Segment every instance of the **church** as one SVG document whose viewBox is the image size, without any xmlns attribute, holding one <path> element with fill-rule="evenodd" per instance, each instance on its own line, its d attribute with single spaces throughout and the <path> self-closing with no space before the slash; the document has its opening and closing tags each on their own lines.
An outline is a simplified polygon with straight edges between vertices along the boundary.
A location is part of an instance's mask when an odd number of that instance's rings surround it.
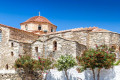
<svg viewBox="0 0 120 80">
<path fill-rule="evenodd" d="M 98 45 L 106 44 L 106 45 L 115 49 L 116 53 L 119 53 L 120 51 L 120 34 L 108 30 L 97 28 L 99 27 L 95 27 L 77 28 L 68 30 L 60 31 L 56 31 L 57 27 L 57 26 L 52 23 L 46 18 L 42 16 L 38 15 L 40 16 L 35 16 L 31 18 L 20 24 L 21 28 L 22 29 L 19 29 L 9 26 L 2 24 L 0 24 L 0 65 L 1 63 L 0 68 L 2 70 L 9 70 L 14 69 L 14 64 L 16 59 L 20 57 L 19 56 L 27 53 L 31 53 L 33 57 L 33 58 L 37 58 L 39 56 L 50 57 L 54 57 L 56 60 L 60 55 L 69 54 L 70 54 L 74 56 L 74 57 L 78 56 L 83 53 L 84 50 L 91 48 L 95 48 L 96 43 Z"/>
</svg>

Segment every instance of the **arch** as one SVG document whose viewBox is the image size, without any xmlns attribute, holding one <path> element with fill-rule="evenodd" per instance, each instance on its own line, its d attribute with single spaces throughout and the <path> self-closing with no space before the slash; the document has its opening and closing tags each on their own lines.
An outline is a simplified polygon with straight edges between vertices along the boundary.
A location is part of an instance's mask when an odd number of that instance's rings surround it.
<svg viewBox="0 0 120 80">
<path fill-rule="evenodd" d="M 41 25 L 39 25 L 38 28 L 38 30 L 41 30 Z"/>
<path fill-rule="evenodd" d="M 57 49 L 57 42 L 55 40 L 53 43 L 53 51 L 56 51 Z"/>
<path fill-rule="evenodd" d="M 0 30 L 0 43 L 2 40 L 2 30 Z"/>
</svg>

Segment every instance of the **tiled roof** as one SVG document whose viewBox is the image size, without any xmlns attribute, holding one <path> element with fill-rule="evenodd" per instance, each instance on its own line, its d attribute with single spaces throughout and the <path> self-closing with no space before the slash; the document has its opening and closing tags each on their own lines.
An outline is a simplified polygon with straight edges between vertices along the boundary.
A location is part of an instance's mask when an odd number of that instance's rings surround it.
<svg viewBox="0 0 120 80">
<path fill-rule="evenodd" d="M 104 29 L 101 29 L 97 27 L 87 27 L 85 28 L 78 28 L 67 30 L 55 32 L 47 33 L 47 35 L 54 34 L 62 33 L 66 32 L 75 31 L 84 31 L 97 32 L 112 32 Z"/>
<path fill-rule="evenodd" d="M 34 35 L 38 36 L 40 36 L 31 32 L 26 31 L 19 29 L 9 26 L 2 24 L 0 24 L 0 26 L 5 27 L 12 29 L 13 29 L 24 32 Z"/>
<path fill-rule="evenodd" d="M 29 19 L 26 21 L 25 22 L 37 21 L 38 22 L 44 22 L 51 23 L 47 18 L 40 16 L 36 16 L 34 17 L 33 17 Z"/>
<path fill-rule="evenodd" d="M 55 34 L 66 32 L 75 31 L 82 31 L 83 30 L 93 32 L 112 32 L 104 29 L 101 29 L 97 27 L 90 27 L 82 28 L 78 28 L 67 30 L 55 32 L 48 33 L 44 34 L 45 33 L 42 31 L 37 30 L 35 31 L 29 32 L 19 29 L 12 27 L 6 25 L 0 24 L 1 26 L 6 27 L 13 29 L 15 29 L 19 31 L 23 31 L 27 33 L 29 33 L 35 35 L 42 35 L 42 34 L 46 35 Z"/>
<path fill-rule="evenodd" d="M 22 24 L 31 22 L 35 22 L 48 23 L 54 25 L 56 27 L 58 27 L 53 24 L 46 18 L 42 16 L 35 16 L 31 18 L 30 18 L 26 21 L 20 24 Z"/>
<path fill-rule="evenodd" d="M 42 35 L 40 34 L 44 34 L 44 32 L 40 30 L 35 30 L 37 31 L 32 31 L 32 33 Z"/>
</svg>

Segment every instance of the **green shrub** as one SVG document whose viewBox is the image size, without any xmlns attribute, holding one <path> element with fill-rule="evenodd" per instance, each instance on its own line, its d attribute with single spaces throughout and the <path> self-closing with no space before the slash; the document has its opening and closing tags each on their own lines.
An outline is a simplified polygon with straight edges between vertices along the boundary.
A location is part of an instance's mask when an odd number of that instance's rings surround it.
<svg viewBox="0 0 120 80">
<path fill-rule="evenodd" d="M 35 71 L 40 70 L 42 72 L 46 72 L 44 71 L 48 70 L 52 68 L 53 59 L 48 58 L 44 58 L 40 57 L 42 58 L 38 57 L 38 60 L 33 59 L 30 55 L 26 54 L 28 55 L 19 56 L 21 57 L 19 58 L 15 61 L 15 68 L 22 68 L 25 72 L 25 73 L 29 75 L 31 72 L 32 70 L 32 72 Z"/>
<path fill-rule="evenodd" d="M 119 65 L 120 61 L 119 59 L 116 63 L 113 64 L 115 65 Z"/>
<path fill-rule="evenodd" d="M 59 71 L 65 71 L 65 72 L 67 79 L 68 80 L 67 70 L 75 66 L 76 64 L 77 66 L 77 64 L 74 58 L 70 55 L 61 55 L 59 59 L 58 58 L 56 66 Z"/>
<path fill-rule="evenodd" d="M 23 68 L 25 70 L 33 70 L 34 68 L 34 66 L 35 60 L 31 58 L 31 56 L 27 54 L 27 55 L 22 56 L 15 61 L 15 68 Z"/>
<path fill-rule="evenodd" d="M 77 67 L 76 69 L 78 72 L 79 73 L 83 72 L 85 69 L 82 67 Z"/>
<path fill-rule="evenodd" d="M 100 70 L 103 68 L 108 69 L 112 67 L 115 60 L 115 56 L 116 57 L 114 53 L 113 52 L 114 50 L 110 48 L 109 49 L 106 45 L 102 45 L 100 46 L 96 46 L 96 49 L 89 49 L 85 51 L 82 55 L 82 56 L 77 57 L 78 63 L 82 66 L 83 66 L 84 69 L 89 68 L 92 70 L 93 74 L 93 79 L 95 80 L 95 76 L 94 69 L 97 68 L 98 68 L 98 79 L 96 80 L 100 80 L 99 79 Z"/>
</svg>

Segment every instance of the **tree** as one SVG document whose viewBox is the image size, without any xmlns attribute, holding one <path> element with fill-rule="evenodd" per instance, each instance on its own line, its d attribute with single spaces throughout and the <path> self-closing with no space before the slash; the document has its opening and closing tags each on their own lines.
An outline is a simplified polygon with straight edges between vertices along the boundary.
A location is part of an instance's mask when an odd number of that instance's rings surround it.
<svg viewBox="0 0 120 80">
<path fill-rule="evenodd" d="M 15 62 L 15 68 L 22 68 L 29 77 L 30 73 L 34 72 L 35 71 L 39 71 L 37 70 L 41 71 L 41 79 L 43 77 L 42 72 L 46 72 L 44 71 L 51 69 L 52 67 L 53 60 L 49 58 L 45 58 L 41 57 L 42 58 L 38 57 L 38 60 L 34 59 L 29 55 L 28 54 L 26 55 L 20 56 L 20 58 L 18 58 Z M 27 76 L 26 75 L 26 77 L 27 77 Z M 32 80 L 32 77 L 31 78 Z"/>
<path fill-rule="evenodd" d="M 45 80 L 46 80 L 46 79 L 48 72 L 45 71 L 49 71 L 53 66 L 52 63 L 53 65 L 54 59 L 52 58 L 47 58 L 49 57 L 45 58 L 41 57 L 42 58 L 38 57 L 38 62 L 37 60 L 35 65 L 34 65 L 36 69 L 43 71 L 41 72 L 46 72 Z"/>
<path fill-rule="evenodd" d="M 21 57 L 19 58 L 15 61 L 15 68 L 21 68 L 25 71 L 26 75 L 28 75 L 30 78 L 30 74 L 34 71 L 34 64 L 36 60 L 32 59 L 30 55 L 27 54 L 23 56 L 19 56 Z M 26 77 L 27 79 L 27 76 Z M 31 78 L 32 80 L 32 77 Z"/>
<path fill-rule="evenodd" d="M 70 80 L 68 79 L 67 70 L 75 66 L 76 64 L 77 66 L 75 59 L 70 55 L 61 55 L 59 59 L 58 58 L 56 66 L 59 72 L 60 71 L 65 71 L 65 73 L 67 80 Z"/>
<path fill-rule="evenodd" d="M 100 72 L 101 69 L 103 68 L 108 69 L 112 67 L 115 60 L 115 56 L 116 57 L 114 53 L 113 54 L 114 50 L 111 48 L 109 48 L 105 45 L 97 46 L 96 44 L 96 49 L 89 49 L 85 51 L 84 52 L 81 56 L 77 57 L 78 62 L 82 67 L 83 65 L 84 69 L 89 68 L 92 70 L 93 74 L 93 79 L 95 80 L 95 74 L 94 69 L 97 68 L 98 68 L 97 80 L 99 80 Z"/>
</svg>

